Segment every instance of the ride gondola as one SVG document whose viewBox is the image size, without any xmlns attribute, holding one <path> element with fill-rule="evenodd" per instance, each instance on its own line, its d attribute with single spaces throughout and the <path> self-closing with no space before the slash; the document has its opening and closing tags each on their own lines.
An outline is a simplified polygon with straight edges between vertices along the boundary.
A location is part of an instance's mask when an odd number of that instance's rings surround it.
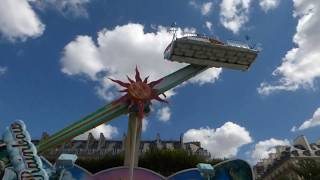
<svg viewBox="0 0 320 180">
<path fill-rule="evenodd" d="M 239 70 L 247 71 L 256 58 L 259 51 L 243 43 L 232 41 L 223 42 L 203 35 L 195 34 L 187 34 L 180 38 L 176 38 L 174 36 L 173 40 L 167 47 L 164 52 L 164 58 L 168 60 L 173 61 L 184 63 L 206 66 L 215 67 L 224 67 Z"/>
</svg>

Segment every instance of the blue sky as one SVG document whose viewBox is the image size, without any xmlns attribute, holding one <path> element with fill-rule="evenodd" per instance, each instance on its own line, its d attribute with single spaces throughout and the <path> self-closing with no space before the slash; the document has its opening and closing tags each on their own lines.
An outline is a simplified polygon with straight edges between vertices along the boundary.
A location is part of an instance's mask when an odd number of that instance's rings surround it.
<svg viewBox="0 0 320 180">
<path fill-rule="evenodd" d="M 210 69 L 185 85 L 170 92 L 169 105 L 156 104 L 146 121 L 143 139 L 154 139 L 158 131 L 163 139 L 178 139 L 181 133 L 185 133 L 185 140 L 198 140 L 216 157 L 239 157 L 254 161 L 273 151 L 272 146 L 280 144 L 287 144 L 299 134 L 305 134 L 312 143 L 319 139 L 320 111 L 318 80 L 320 61 L 320 42 L 317 32 L 320 27 L 319 12 L 320 4 L 315 0 L 286 1 L 272 0 L 216 0 L 202 1 L 198 0 L 180 1 L 114 1 L 80 0 L 75 1 L 51 0 L 45 2 L 37 0 L 5 0 L 0 9 L 0 123 L 2 130 L 14 120 L 21 119 L 25 121 L 32 136 L 37 139 L 46 130 L 50 135 L 119 96 L 114 85 L 106 77 L 124 79 L 126 74 L 133 75 L 135 65 L 140 66 L 143 76 L 151 75 L 151 79 L 157 79 L 180 68 L 185 65 L 165 61 L 162 56 L 163 50 L 170 41 L 171 35 L 166 30 L 174 20 L 179 28 L 179 33 L 190 32 L 204 33 L 225 40 L 231 39 L 245 41 L 245 35 L 250 36 L 250 43 L 259 45 L 262 49 L 256 61 L 248 72 L 241 72 L 225 69 Z M 124 116 L 94 130 L 95 133 L 102 131 L 110 138 L 120 139 L 127 129 L 127 117 Z"/>
</svg>

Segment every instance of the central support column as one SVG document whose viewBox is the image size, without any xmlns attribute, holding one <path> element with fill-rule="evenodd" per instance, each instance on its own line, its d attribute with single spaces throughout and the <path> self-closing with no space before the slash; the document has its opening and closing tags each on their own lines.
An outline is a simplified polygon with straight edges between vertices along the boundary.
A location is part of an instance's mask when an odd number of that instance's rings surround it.
<svg viewBox="0 0 320 180">
<path fill-rule="evenodd" d="M 133 171 L 134 167 L 138 167 L 138 159 L 140 142 L 142 126 L 142 119 L 138 118 L 137 113 L 132 112 L 132 113 L 129 114 L 128 127 L 127 135 L 126 139 L 125 150 L 124 167 L 125 166 L 129 167 L 130 171 L 129 175 L 130 179 L 131 179 L 133 175 Z"/>
</svg>

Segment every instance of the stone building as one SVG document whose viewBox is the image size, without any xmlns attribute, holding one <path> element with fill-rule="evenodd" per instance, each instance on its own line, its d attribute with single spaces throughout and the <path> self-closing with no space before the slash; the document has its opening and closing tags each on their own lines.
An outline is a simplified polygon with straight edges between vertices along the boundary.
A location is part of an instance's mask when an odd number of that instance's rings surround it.
<svg viewBox="0 0 320 180">
<path fill-rule="evenodd" d="M 80 159 L 93 158 L 97 159 L 102 157 L 107 154 L 115 155 L 119 154 L 124 153 L 126 136 L 124 134 L 121 140 L 110 140 L 106 139 L 104 135 L 101 133 L 99 139 L 95 139 L 93 135 L 89 132 L 87 140 L 73 140 L 58 147 L 50 149 L 50 150 L 44 153 L 44 156 L 49 159 L 54 159 L 58 157 L 61 153 L 65 153 L 76 154 Z M 160 149 L 185 149 L 188 153 L 198 155 L 204 157 L 209 160 L 210 154 L 206 149 L 202 148 L 200 142 L 192 142 L 184 143 L 181 134 L 180 140 L 163 140 L 160 138 L 160 134 L 157 134 L 156 139 L 152 140 L 141 140 L 139 151 L 140 154 L 142 154 L 153 148 Z M 47 137 L 49 135 L 45 134 L 42 137 L 42 139 Z M 35 144 L 39 142 L 39 139 L 34 141 Z"/>
<path fill-rule="evenodd" d="M 314 159 L 320 163 L 320 139 L 315 143 L 310 144 L 305 136 L 301 135 L 296 138 L 293 142 L 293 145 L 287 146 L 276 146 L 276 153 L 270 153 L 268 158 L 263 159 L 254 166 L 253 169 L 256 179 L 263 180 L 273 180 L 283 175 L 285 175 L 288 179 L 293 180 L 302 180 L 302 178 L 297 175 L 293 170 L 294 167 L 297 167 L 298 162 L 303 159 Z"/>
</svg>

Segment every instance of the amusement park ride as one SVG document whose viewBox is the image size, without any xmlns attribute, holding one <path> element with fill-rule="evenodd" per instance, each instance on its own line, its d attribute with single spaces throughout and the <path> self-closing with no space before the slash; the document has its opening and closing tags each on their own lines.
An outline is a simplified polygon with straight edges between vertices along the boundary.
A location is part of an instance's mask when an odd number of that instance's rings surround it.
<svg viewBox="0 0 320 180">
<path fill-rule="evenodd" d="M 118 99 L 104 106 L 76 122 L 66 127 L 48 138 L 43 140 L 34 148 L 30 140 L 30 137 L 26 131 L 23 122 L 15 122 L 9 127 L 3 137 L 6 146 L 2 147 L 0 154 L 0 161 L 7 167 L 11 167 L 16 174 L 16 179 L 36 179 L 37 175 L 42 175 L 43 179 L 53 179 L 49 174 L 41 170 L 41 164 L 36 168 L 40 173 L 33 174 L 32 167 L 29 166 L 40 162 L 37 155 L 68 141 L 81 134 L 104 123 L 107 123 L 116 118 L 122 115 L 129 114 L 128 131 L 125 148 L 125 159 L 124 166 L 128 168 L 130 174 L 126 177 L 137 179 L 133 176 L 135 176 L 138 163 L 138 149 L 140 142 L 143 116 L 150 111 L 151 100 L 166 101 L 160 98 L 159 95 L 164 95 L 165 92 L 184 82 L 211 67 L 219 67 L 245 71 L 252 65 L 259 51 L 242 43 L 228 42 L 224 42 L 201 35 L 195 34 L 189 34 L 177 39 L 175 27 L 172 41 L 164 51 L 164 58 L 170 61 L 181 62 L 191 64 L 156 81 L 148 82 L 148 77 L 144 79 L 141 78 L 138 68 L 136 66 L 136 74 L 134 80 L 128 77 L 128 82 L 124 82 L 117 80 L 109 79 L 126 89 L 120 90 L 126 94 Z M 33 156 L 29 156 L 23 145 L 29 148 Z M 19 160 L 15 158 L 18 153 L 22 156 Z M 34 160 L 34 162 L 29 162 L 27 158 Z"/>
</svg>

